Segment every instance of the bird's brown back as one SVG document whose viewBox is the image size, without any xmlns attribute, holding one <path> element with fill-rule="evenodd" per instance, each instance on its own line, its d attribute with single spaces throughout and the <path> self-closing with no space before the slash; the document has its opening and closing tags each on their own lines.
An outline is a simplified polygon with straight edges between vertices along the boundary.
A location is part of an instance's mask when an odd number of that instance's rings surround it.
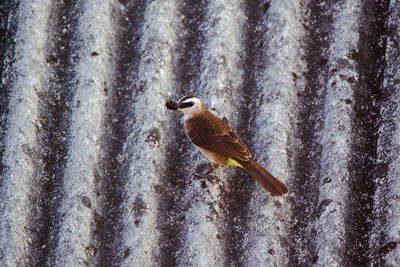
<svg viewBox="0 0 400 267">
<path fill-rule="evenodd" d="M 190 140 L 196 145 L 200 147 L 239 161 L 248 161 L 251 157 L 251 153 L 240 137 L 222 120 L 205 108 L 204 112 L 203 112 L 194 118 L 189 119 L 185 121 L 185 129 Z"/>
</svg>

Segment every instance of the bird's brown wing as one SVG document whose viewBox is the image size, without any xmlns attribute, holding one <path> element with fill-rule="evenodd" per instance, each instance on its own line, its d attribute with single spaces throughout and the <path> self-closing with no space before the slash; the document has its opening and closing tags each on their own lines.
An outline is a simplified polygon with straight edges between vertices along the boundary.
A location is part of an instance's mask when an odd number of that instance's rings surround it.
<svg viewBox="0 0 400 267">
<path fill-rule="evenodd" d="M 186 128 L 189 137 L 194 144 L 200 147 L 239 161 L 247 161 L 251 158 L 251 154 L 249 150 L 242 140 L 226 123 L 210 112 L 208 111 L 207 117 L 202 116 L 192 120 L 190 119 L 186 121 Z"/>
<path fill-rule="evenodd" d="M 240 137 L 232 130 L 229 130 L 226 134 L 222 135 L 215 139 L 215 140 L 208 149 L 212 150 L 216 152 L 227 156 L 233 159 L 240 161 L 247 161 L 251 158 L 251 154 L 249 150 Z"/>
</svg>

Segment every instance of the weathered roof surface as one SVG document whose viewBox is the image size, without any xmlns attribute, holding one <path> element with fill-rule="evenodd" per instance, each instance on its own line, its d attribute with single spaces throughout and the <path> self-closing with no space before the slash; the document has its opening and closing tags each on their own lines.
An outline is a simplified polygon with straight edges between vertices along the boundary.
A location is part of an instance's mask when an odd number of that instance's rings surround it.
<svg viewBox="0 0 400 267">
<path fill-rule="evenodd" d="M 105 1 L 89 0 L 55 1 L 45 0 L 15 1 L 0 2 L 0 75 L 0 266 L 7 266 L 322 266 L 400 266 L 400 46 L 400 2 L 379 0 L 317 1 L 310 0 L 258 1 L 109 0 Z M 206 176 L 210 168 L 208 162 L 186 138 L 179 113 L 167 110 L 164 103 L 188 94 L 197 94 L 209 108 L 236 129 L 261 164 L 289 186 L 289 195 L 272 198 L 243 170 L 228 167 Z"/>
</svg>

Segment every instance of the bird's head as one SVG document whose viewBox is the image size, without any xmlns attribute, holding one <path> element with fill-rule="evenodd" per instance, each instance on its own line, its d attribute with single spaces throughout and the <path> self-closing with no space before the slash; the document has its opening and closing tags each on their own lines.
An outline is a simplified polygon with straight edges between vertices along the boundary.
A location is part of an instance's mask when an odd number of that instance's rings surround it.
<svg viewBox="0 0 400 267">
<path fill-rule="evenodd" d="M 204 106 L 201 101 L 197 96 L 193 95 L 187 95 L 189 96 L 185 96 L 178 100 L 178 102 L 168 101 L 166 104 L 167 108 L 171 110 L 179 110 L 183 112 L 186 119 L 187 118 L 191 118 L 201 112 Z"/>
</svg>

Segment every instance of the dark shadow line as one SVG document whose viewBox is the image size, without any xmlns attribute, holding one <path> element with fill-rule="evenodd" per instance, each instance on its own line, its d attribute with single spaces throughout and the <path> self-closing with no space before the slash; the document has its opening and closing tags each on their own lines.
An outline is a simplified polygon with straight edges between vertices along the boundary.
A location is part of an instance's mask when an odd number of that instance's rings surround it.
<svg viewBox="0 0 400 267">
<path fill-rule="evenodd" d="M 120 160 L 129 132 L 129 121 L 131 114 L 131 109 L 136 88 L 133 82 L 138 72 L 140 57 L 140 43 L 141 29 L 143 25 L 146 0 L 129 2 L 120 1 L 125 7 L 119 17 L 118 24 L 117 48 L 115 58 L 115 76 L 110 83 L 104 85 L 104 92 L 107 97 L 105 105 L 106 109 L 103 122 L 104 130 L 101 140 L 102 155 L 99 161 L 96 179 L 96 186 L 97 194 L 101 199 L 100 210 L 94 212 L 95 224 L 94 242 L 96 249 L 96 265 L 103 266 L 119 266 L 130 250 L 122 247 L 123 224 L 120 220 L 123 212 L 121 209 L 124 201 L 124 189 L 128 179 L 129 159 Z"/>
<path fill-rule="evenodd" d="M 68 1 L 68 4 L 53 3 L 51 14 L 50 31 L 52 34 L 47 42 L 46 55 L 46 60 L 49 66 L 49 79 L 46 85 L 48 90 L 40 95 L 39 104 L 39 116 L 40 126 L 38 126 L 38 143 L 44 164 L 43 171 L 43 175 L 39 180 L 39 190 L 40 198 L 39 211 L 36 232 L 35 250 L 30 253 L 31 262 L 38 266 L 52 265 L 51 261 L 55 259 L 52 253 L 56 247 L 59 215 L 57 210 L 62 196 L 62 179 L 67 157 L 69 128 L 70 128 L 71 105 L 74 92 L 73 85 L 71 81 L 74 75 L 72 60 L 73 49 L 71 42 L 73 35 L 77 25 L 77 16 L 75 8 L 76 1 Z"/>
<path fill-rule="evenodd" d="M 358 43 L 358 50 L 351 51 L 348 57 L 357 62 L 357 71 L 359 75 L 359 82 L 354 92 L 354 103 L 350 103 L 353 107 L 355 116 L 353 121 L 351 139 L 351 161 L 348 166 L 350 175 L 348 203 L 346 215 L 345 262 L 352 266 L 365 266 L 370 265 L 370 254 L 369 239 L 373 224 L 372 214 L 373 210 L 375 189 L 375 172 L 377 168 L 377 146 L 379 134 L 380 106 L 381 99 L 386 47 L 386 23 L 389 5 L 388 1 L 363 1 L 360 22 L 360 39 Z"/>
<path fill-rule="evenodd" d="M 313 226 L 314 221 L 317 216 L 319 185 L 320 181 L 319 164 L 322 152 L 322 147 L 314 140 L 317 140 L 318 125 L 323 125 L 319 123 L 322 119 L 319 114 L 323 104 L 322 102 L 323 88 L 325 85 L 325 81 L 321 81 L 321 77 L 328 76 L 326 72 L 329 55 L 325 54 L 329 47 L 329 38 L 327 38 L 333 27 L 333 15 L 329 4 L 322 5 L 320 1 L 311 1 L 305 10 L 310 10 L 309 14 L 302 18 L 305 34 L 303 43 L 305 52 L 304 59 L 307 65 L 307 72 L 303 73 L 293 73 L 293 80 L 296 81 L 301 74 L 306 80 L 304 91 L 300 90 L 297 94 L 298 103 L 297 106 L 298 111 L 295 138 L 293 145 L 293 169 L 294 176 L 293 183 L 290 185 L 292 194 L 296 197 L 293 200 L 291 224 L 289 232 L 292 240 L 289 244 L 289 266 L 300 266 L 314 264 L 318 261 L 317 248 L 315 242 L 315 230 Z M 335 179 L 335 177 L 324 177 L 327 184 L 331 179 Z"/>
<path fill-rule="evenodd" d="M 186 193 L 186 188 L 193 177 L 188 175 L 186 166 L 190 166 L 190 152 L 195 149 L 186 136 L 184 128 L 181 124 L 181 114 L 174 113 L 173 118 L 173 123 L 179 126 L 172 128 L 170 140 L 167 145 L 168 148 L 165 156 L 167 169 L 165 175 L 161 178 L 162 188 L 159 198 L 159 208 L 158 223 L 161 234 L 159 241 L 160 246 L 160 263 L 164 266 L 178 266 L 180 255 L 184 249 L 184 235 L 185 229 L 184 225 L 186 208 L 183 201 L 176 201 L 184 198 Z M 176 59 L 173 70 L 175 79 L 176 98 L 197 92 L 199 84 L 202 45 L 204 42 L 204 35 L 201 25 L 204 19 L 208 1 L 195 0 L 193 1 L 183 1 L 177 9 L 183 18 L 178 37 L 176 50 L 180 51 L 179 57 Z"/>
<path fill-rule="evenodd" d="M 7 119 L 9 112 L 9 103 L 11 91 L 10 90 L 13 86 L 13 74 L 5 71 L 7 69 L 11 69 L 14 62 L 15 54 L 15 46 L 14 39 L 18 28 L 17 21 L 11 17 L 16 16 L 16 10 L 18 9 L 19 3 L 9 1 L 5 1 L 0 8 L 0 22 L 1 24 L 0 33 L 0 83 L 0 141 L 0 187 L 2 182 L 1 176 L 4 172 L 3 155 L 4 154 L 5 142 Z"/>
<path fill-rule="evenodd" d="M 252 152 L 253 146 L 250 140 L 254 140 L 254 134 L 251 119 L 256 115 L 252 111 L 253 99 L 257 85 L 255 73 L 263 67 L 262 56 L 262 50 L 264 31 L 259 27 L 267 13 L 269 6 L 269 2 L 259 1 L 247 1 L 244 8 L 247 19 L 243 29 L 244 37 L 244 51 L 242 55 L 243 71 L 243 82 L 241 86 L 241 98 L 239 102 L 239 113 L 237 129 L 235 129 Z M 224 248 L 226 257 L 225 262 L 225 266 L 245 266 L 246 264 L 244 255 L 248 249 L 244 244 L 246 231 L 248 226 L 248 222 L 252 192 L 258 185 L 252 177 L 243 169 L 235 168 L 232 176 L 228 180 L 229 185 L 226 185 L 226 189 L 223 193 L 223 205 L 226 212 L 224 219 L 226 225 L 223 236 Z"/>
</svg>

